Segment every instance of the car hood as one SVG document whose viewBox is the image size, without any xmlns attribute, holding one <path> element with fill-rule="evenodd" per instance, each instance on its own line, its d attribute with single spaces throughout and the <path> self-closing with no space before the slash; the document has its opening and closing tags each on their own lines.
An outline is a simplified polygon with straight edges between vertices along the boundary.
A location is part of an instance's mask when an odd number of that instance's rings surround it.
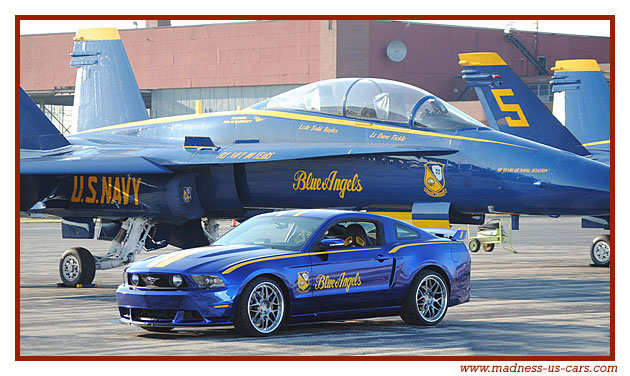
<svg viewBox="0 0 630 376">
<path fill-rule="evenodd" d="M 295 251 L 283 250 L 254 245 L 232 245 L 228 246 L 210 246 L 177 251 L 143 260 L 136 262 L 128 268 L 128 272 L 177 273 L 193 274 L 200 273 L 219 273 L 232 266 L 238 263 L 264 257 L 271 257 L 291 254 L 295 254 Z"/>
</svg>

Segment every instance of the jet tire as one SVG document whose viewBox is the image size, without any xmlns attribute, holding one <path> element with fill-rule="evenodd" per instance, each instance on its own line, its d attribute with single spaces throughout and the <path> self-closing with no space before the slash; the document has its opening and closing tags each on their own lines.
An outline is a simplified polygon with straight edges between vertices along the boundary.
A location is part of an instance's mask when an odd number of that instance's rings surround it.
<svg viewBox="0 0 630 376">
<path fill-rule="evenodd" d="M 81 247 L 75 247 L 67 250 L 63 253 L 60 260 L 59 269 L 60 276 L 62 281 L 65 286 L 74 287 L 79 284 L 91 284 L 95 275 L 96 266 L 94 258 L 90 252 L 86 249 Z"/>
<path fill-rule="evenodd" d="M 610 264 L 610 257 L 612 251 L 610 245 L 610 235 L 600 235 L 594 239 L 591 247 L 590 254 L 592 260 L 595 266 L 608 267 Z"/>
</svg>

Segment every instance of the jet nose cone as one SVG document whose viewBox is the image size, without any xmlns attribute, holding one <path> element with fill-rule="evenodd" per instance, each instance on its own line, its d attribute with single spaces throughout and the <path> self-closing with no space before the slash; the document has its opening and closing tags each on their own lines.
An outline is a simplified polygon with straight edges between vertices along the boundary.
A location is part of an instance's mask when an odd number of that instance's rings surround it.
<svg viewBox="0 0 630 376">
<path fill-rule="evenodd" d="M 552 184 L 557 191 L 564 192 L 563 197 L 568 208 L 572 209 L 576 215 L 602 215 L 610 213 L 610 168 L 608 165 L 585 158 L 577 156 L 569 156 L 560 159 L 552 175 Z"/>
</svg>

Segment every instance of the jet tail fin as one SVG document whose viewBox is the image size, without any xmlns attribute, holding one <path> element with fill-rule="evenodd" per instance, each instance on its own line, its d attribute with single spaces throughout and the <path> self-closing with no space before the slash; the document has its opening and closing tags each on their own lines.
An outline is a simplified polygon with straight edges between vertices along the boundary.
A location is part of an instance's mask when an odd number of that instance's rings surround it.
<svg viewBox="0 0 630 376">
<path fill-rule="evenodd" d="M 474 87 L 488 119 L 490 126 L 503 132 L 527 139 L 583 156 L 590 154 L 575 137 L 556 119 L 552 113 L 509 67 L 497 53 L 465 53 L 459 55 L 459 64 L 464 67 L 463 78 L 468 81 L 469 86 Z"/>
<path fill-rule="evenodd" d="M 47 151 L 57 149 L 69 145 L 68 141 L 59 131 L 37 106 L 31 98 L 20 87 L 20 149 L 42 151 Z"/>
<path fill-rule="evenodd" d="M 596 60 L 588 59 L 578 60 L 558 60 L 552 70 L 554 74 L 551 82 L 554 94 L 553 113 L 578 140 L 587 146 L 610 141 L 610 88 L 604 77 Z"/>
<path fill-rule="evenodd" d="M 78 67 L 74 102 L 72 131 L 79 132 L 106 126 L 148 119 L 147 111 L 118 31 L 114 28 L 98 28 L 96 29 L 80 29 L 74 39 L 74 49 L 71 55 L 71 67 Z"/>
</svg>

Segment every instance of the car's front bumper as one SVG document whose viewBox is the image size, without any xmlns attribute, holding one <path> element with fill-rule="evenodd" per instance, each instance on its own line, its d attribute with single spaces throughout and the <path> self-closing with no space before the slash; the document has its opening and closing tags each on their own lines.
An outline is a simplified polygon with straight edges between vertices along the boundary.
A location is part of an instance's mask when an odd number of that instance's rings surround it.
<svg viewBox="0 0 630 376">
<path fill-rule="evenodd" d="M 239 286 L 233 286 L 229 285 L 219 290 L 165 290 L 136 288 L 126 285 L 120 285 L 116 292 L 117 302 L 122 323 L 146 326 L 199 326 L 232 325 L 233 305 Z"/>
</svg>

